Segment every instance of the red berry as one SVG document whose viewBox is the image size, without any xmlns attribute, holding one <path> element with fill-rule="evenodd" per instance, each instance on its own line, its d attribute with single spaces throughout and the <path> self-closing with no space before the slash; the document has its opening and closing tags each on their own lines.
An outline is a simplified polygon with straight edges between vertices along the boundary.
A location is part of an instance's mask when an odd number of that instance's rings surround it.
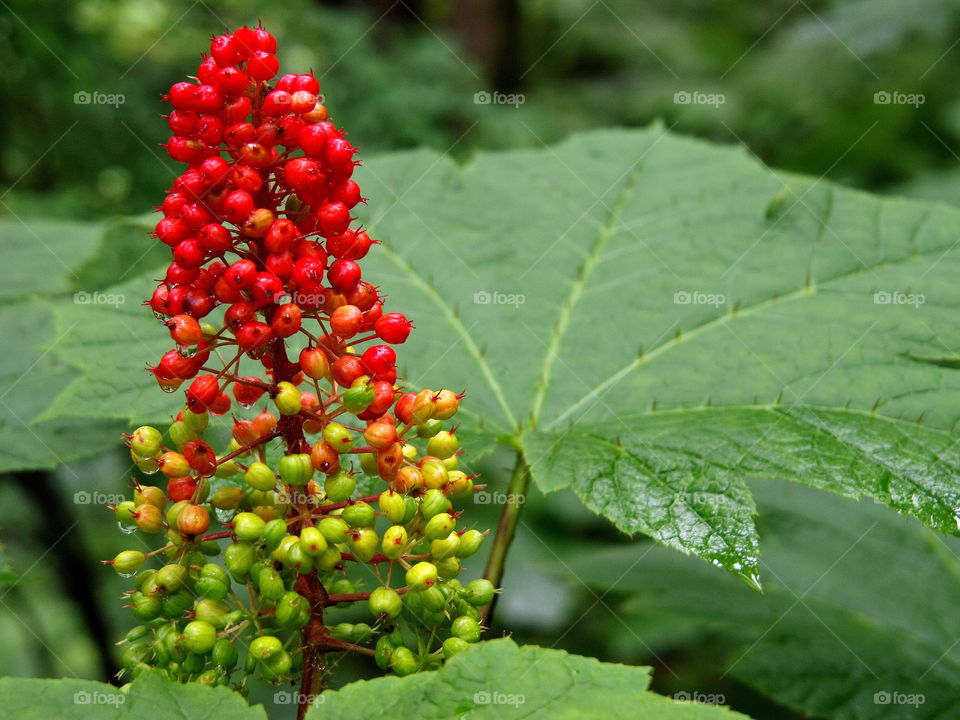
<svg viewBox="0 0 960 720">
<path fill-rule="evenodd" d="M 176 502 L 191 499 L 197 488 L 197 483 L 193 477 L 189 476 L 174 478 L 168 479 L 167 486 L 167 495 L 171 501 Z"/>
<path fill-rule="evenodd" d="M 361 271 L 360 267 L 356 262 L 346 259 L 337 259 L 330 267 L 328 271 L 327 276 L 331 286 L 335 289 L 341 292 L 347 293 L 356 288 L 361 276 Z"/>
<path fill-rule="evenodd" d="M 239 381 L 235 381 L 232 391 L 237 402 L 244 406 L 251 406 L 261 398 L 265 391 L 260 387 Z M 247 377 L 239 379 L 241 380 L 260 382 L 258 378 L 252 377 Z"/>
<path fill-rule="evenodd" d="M 305 256 L 295 261 L 293 269 L 292 280 L 302 289 L 307 290 L 311 290 L 318 287 L 322 281 L 324 270 L 324 264 L 317 258 L 313 256 Z"/>
<path fill-rule="evenodd" d="M 301 328 L 301 309 L 295 304 L 289 303 L 283 305 L 278 308 L 271 322 L 271 326 L 276 337 L 289 337 L 296 333 Z"/>
<path fill-rule="evenodd" d="M 248 259 L 242 259 L 237 261 L 228 267 L 223 276 L 224 280 L 232 287 L 238 290 L 242 290 L 252 285 L 257 276 L 257 268 L 254 262 Z"/>
<path fill-rule="evenodd" d="M 213 375 L 202 375 L 194 379 L 186 393 L 188 407 L 192 412 L 199 413 L 206 411 L 210 405 L 214 403 L 220 393 L 218 381 L 217 377 Z"/>
<path fill-rule="evenodd" d="M 245 352 L 252 353 L 262 349 L 263 345 L 270 340 L 271 334 L 271 327 L 265 323 L 257 321 L 248 321 L 239 328 L 235 336 L 238 344 Z"/>
<path fill-rule="evenodd" d="M 412 325 L 402 313 L 389 313 L 379 318 L 375 323 L 375 331 L 380 338 L 386 342 L 393 344 L 401 344 L 406 340 L 410 333 Z"/>
<path fill-rule="evenodd" d="M 289 249 L 292 245 L 295 239 L 299 236 L 299 232 L 295 224 L 290 220 L 285 218 L 281 218 L 274 221 L 264 237 L 264 244 L 267 249 L 272 252 L 282 252 Z"/>
<path fill-rule="evenodd" d="M 195 106 L 197 86 L 191 83 L 185 82 L 179 82 L 171 86 L 169 93 L 169 102 L 175 108 L 181 110 L 190 110 Z"/>
<path fill-rule="evenodd" d="M 275 76 L 279 69 L 279 63 L 276 57 L 265 51 L 258 50 L 251 59 L 247 62 L 247 71 L 253 79 L 264 81 L 268 80 Z"/>
<path fill-rule="evenodd" d="M 236 225 L 240 224 L 248 218 L 254 207 L 254 201 L 252 195 L 248 192 L 244 190 L 235 190 L 227 195 L 225 202 L 225 208 L 227 219 Z"/>
<path fill-rule="evenodd" d="M 362 362 L 368 370 L 370 374 L 379 375 L 387 372 L 395 366 L 396 358 L 396 352 L 389 345 L 375 345 L 366 349 L 361 357 Z"/>
<path fill-rule="evenodd" d="M 350 305 L 343 305 L 335 310 L 330 316 L 330 327 L 336 334 L 343 338 L 349 338 L 354 336 L 359 330 L 363 320 L 362 313 L 356 306 Z"/>
<path fill-rule="evenodd" d="M 331 365 L 331 369 L 334 379 L 337 383 L 346 387 L 350 387 L 356 379 L 366 374 L 363 364 L 359 358 L 354 355 L 346 354 L 341 356 Z"/>
<path fill-rule="evenodd" d="M 191 346 L 199 343 L 203 338 L 203 333 L 196 319 L 186 314 L 178 314 L 169 319 L 166 324 L 170 332 L 172 338 L 178 345 L 185 346 Z"/>
</svg>

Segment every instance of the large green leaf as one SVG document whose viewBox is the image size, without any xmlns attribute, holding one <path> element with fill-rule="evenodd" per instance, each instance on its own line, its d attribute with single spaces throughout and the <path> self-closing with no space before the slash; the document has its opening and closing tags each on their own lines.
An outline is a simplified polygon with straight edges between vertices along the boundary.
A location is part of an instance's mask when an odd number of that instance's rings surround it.
<svg viewBox="0 0 960 720">
<path fill-rule="evenodd" d="M 431 151 L 415 151 L 371 159 L 357 174 L 369 202 L 361 218 L 384 244 L 364 259 L 366 276 L 383 287 L 392 308 L 409 313 L 418 328 L 401 352 L 400 373 L 414 386 L 468 388 L 464 419 L 485 443 L 500 439 L 523 452 L 536 482 L 548 491 L 571 486 L 588 506 L 611 518 L 624 532 L 646 532 L 664 544 L 706 558 L 756 583 L 759 553 L 747 476 L 782 477 L 852 496 L 871 495 L 939 530 L 956 532 L 960 492 L 951 434 L 960 393 L 960 374 L 921 357 L 953 355 L 960 338 L 953 315 L 960 303 L 957 210 L 945 206 L 875 197 L 820 181 L 777 175 L 743 152 L 674 136 L 656 126 L 642 131 L 604 131 L 578 135 L 552 148 L 480 154 L 463 168 Z M 173 406 L 143 382 L 142 364 L 164 349 L 163 329 L 144 320 L 130 301 L 118 313 L 63 304 L 57 309 L 60 328 L 77 325 L 58 350 L 84 373 L 43 416 L 155 417 Z M 142 298 L 150 291 L 145 283 L 123 289 Z"/>
<path fill-rule="evenodd" d="M 764 551 L 765 595 L 756 594 L 724 573 L 657 547 L 646 553 L 627 545 L 570 555 L 556 572 L 567 576 L 566 566 L 577 568 L 578 581 L 601 593 L 618 618 L 606 638 L 615 653 L 635 657 L 650 648 L 664 657 L 680 646 L 697 655 L 705 645 L 711 654 L 693 661 L 707 668 L 721 661 L 718 674 L 735 676 L 790 707 L 811 716 L 840 720 L 954 717 L 960 706 L 954 683 L 960 667 L 960 619 L 954 609 L 960 585 L 960 539 L 940 536 L 875 504 L 833 500 L 806 488 L 759 481 L 753 484 L 759 504 Z"/>
<path fill-rule="evenodd" d="M 124 691 L 104 683 L 73 679 L 51 680 L 13 678 L 0 678 L 0 703 L 5 717 L 21 720 L 48 720 L 52 718 L 69 718 L 73 720 L 157 720 L 196 720 L 227 717 L 237 720 L 266 720 L 267 715 L 261 706 L 248 706 L 241 696 L 225 688 L 210 688 L 195 684 L 181 685 L 164 680 L 159 673 L 149 672 L 141 676 Z"/>
<path fill-rule="evenodd" d="M 648 692 L 650 668 L 619 665 L 532 646 L 517 646 L 512 640 L 502 639 L 482 643 L 469 649 L 445 664 L 440 670 L 399 678 L 394 676 L 352 683 L 337 691 L 324 694 L 307 715 L 310 720 L 351 719 L 392 715 L 430 720 L 501 718 L 513 716 L 536 719 L 567 720 L 598 717 L 600 707 L 604 717 L 652 720 L 703 720 L 746 717 L 738 713 L 706 704 L 679 702 Z"/>
</svg>

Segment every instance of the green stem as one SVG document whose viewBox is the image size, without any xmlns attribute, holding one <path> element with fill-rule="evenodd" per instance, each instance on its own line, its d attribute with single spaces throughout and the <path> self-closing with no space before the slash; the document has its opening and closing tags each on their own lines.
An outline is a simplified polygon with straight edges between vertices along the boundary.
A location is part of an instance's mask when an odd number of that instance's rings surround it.
<svg viewBox="0 0 960 720">
<path fill-rule="evenodd" d="M 506 500 L 502 511 L 485 571 L 484 576 L 498 588 L 501 584 L 508 552 L 516 533 L 530 479 L 530 469 L 522 453 L 518 453 L 516 463 L 509 483 Z M 498 595 L 494 595 L 493 601 L 481 609 L 482 623 L 489 627 L 497 601 Z"/>
</svg>

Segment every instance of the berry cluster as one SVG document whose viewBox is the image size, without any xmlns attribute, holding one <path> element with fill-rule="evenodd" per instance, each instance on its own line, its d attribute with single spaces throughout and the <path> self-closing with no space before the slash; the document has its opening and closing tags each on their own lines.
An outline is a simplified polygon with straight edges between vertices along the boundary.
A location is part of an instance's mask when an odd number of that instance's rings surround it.
<svg viewBox="0 0 960 720">
<path fill-rule="evenodd" d="M 186 404 L 165 433 L 143 426 L 127 437 L 133 460 L 141 472 L 166 476 L 166 487 L 135 484 L 133 499 L 113 508 L 123 530 L 165 536 L 166 544 L 150 552 L 126 549 L 109 562 L 119 574 L 135 577 L 128 604 L 140 624 L 128 634 L 123 666 L 134 675 L 148 667 L 161 667 L 173 678 L 243 688 L 250 673 L 278 683 L 302 672 L 306 691 L 315 692 L 325 653 L 351 651 L 372 655 L 379 666 L 401 675 L 435 666 L 481 637 L 478 607 L 490 603 L 495 589 L 488 580 L 459 583 L 460 560 L 476 552 L 486 534 L 463 526 L 454 504 L 470 496 L 474 480 L 458 468 L 460 447 L 453 430 L 443 427 L 456 413 L 462 396 L 448 390 L 405 392 L 398 386 L 394 345 L 404 343 L 413 327 L 402 313 L 385 313 L 379 290 L 362 279 L 359 263 L 373 243 L 364 229 L 352 226 L 351 208 L 363 201 L 353 176 L 355 150 L 329 119 L 314 75 L 285 75 L 270 85 L 278 70 L 275 38 L 265 30 L 246 28 L 214 38 L 193 82 L 178 82 L 169 89 L 169 156 L 188 165 L 164 200 L 154 235 L 172 249 L 173 261 L 148 303 L 176 343 L 151 370 L 162 389 L 172 393 L 186 383 Z M 234 418 L 229 446 L 217 454 L 209 417 L 272 400 L 249 419 Z M 359 602 L 369 607 L 369 623 L 332 622 L 336 609 Z"/>
</svg>

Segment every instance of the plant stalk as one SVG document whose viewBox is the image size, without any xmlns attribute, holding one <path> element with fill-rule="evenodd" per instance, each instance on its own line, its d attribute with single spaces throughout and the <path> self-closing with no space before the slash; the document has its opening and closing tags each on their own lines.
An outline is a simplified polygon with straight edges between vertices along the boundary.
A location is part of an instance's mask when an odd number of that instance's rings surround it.
<svg viewBox="0 0 960 720">
<path fill-rule="evenodd" d="M 522 453 L 518 453 L 508 488 L 506 501 L 502 510 L 488 561 L 483 576 L 499 588 L 501 584 L 508 552 L 516 533 L 530 479 L 530 469 Z M 481 623 L 488 628 L 492 622 L 494 610 L 499 596 L 495 595 L 490 604 L 481 608 Z"/>
</svg>

